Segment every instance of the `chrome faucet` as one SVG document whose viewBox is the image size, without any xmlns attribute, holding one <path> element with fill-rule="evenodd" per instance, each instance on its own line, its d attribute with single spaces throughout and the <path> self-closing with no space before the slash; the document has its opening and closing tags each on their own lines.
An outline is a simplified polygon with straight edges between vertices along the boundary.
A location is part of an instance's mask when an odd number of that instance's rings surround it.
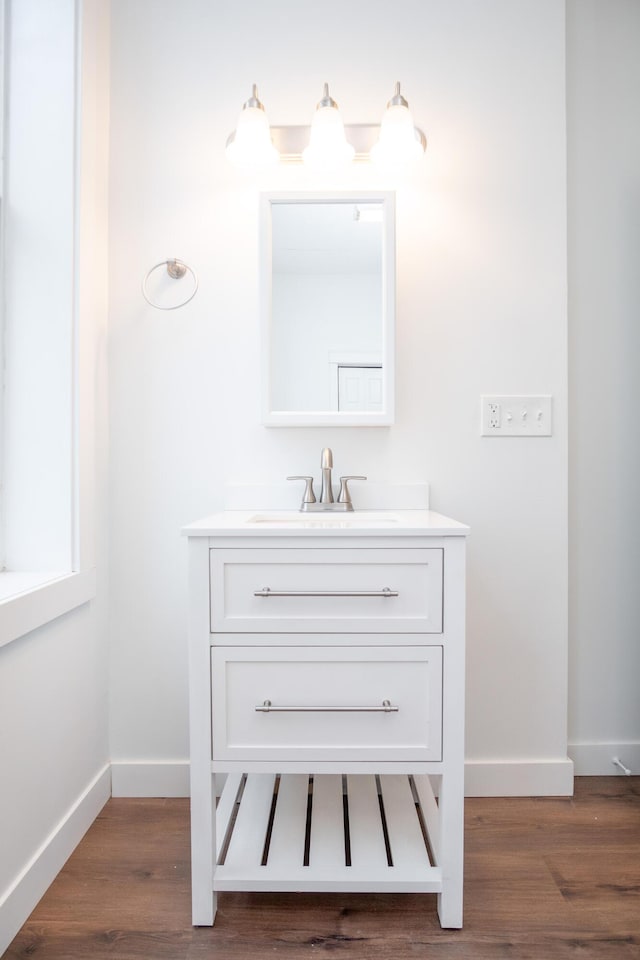
<svg viewBox="0 0 640 960">
<path fill-rule="evenodd" d="M 348 475 L 340 477 L 340 489 L 337 501 L 334 500 L 332 480 L 333 456 L 331 448 L 323 448 L 321 455 L 321 493 L 319 503 L 316 499 L 313 488 L 313 476 L 288 476 L 287 480 L 305 480 L 305 488 L 300 508 L 300 512 L 349 512 L 354 510 L 348 485 L 349 479 L 366 480 L 365 476 Z"/>
</svg>

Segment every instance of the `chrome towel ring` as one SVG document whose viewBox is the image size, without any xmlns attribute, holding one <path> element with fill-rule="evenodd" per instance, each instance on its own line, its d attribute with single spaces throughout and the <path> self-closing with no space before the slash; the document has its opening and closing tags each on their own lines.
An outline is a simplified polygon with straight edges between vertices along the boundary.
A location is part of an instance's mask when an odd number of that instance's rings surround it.
<svg viewBox="0 0 640 960">
<path fill-rule="evenodd" d="M 197 292 L 199 282 L 195 271 L 187 264 L 177 258 L 173 258 L 160 262 L 152 267 L 147 273 L 142 283 L 142 292 L 145 299 L 153 308 L 164 310 L 172 310 L 177 309 L 185 305 L 191 301 Z M 180 280 L 188 273 L 192 275 L 194 286 L 192 292 L 186 299 L 177 304 L 165 306 L 155 302 L 150 298 L 147 289 L 148 281 L 154 271 L 166 265 L 166 271 L 169 277 L 175 280 Z"/>
</svg>

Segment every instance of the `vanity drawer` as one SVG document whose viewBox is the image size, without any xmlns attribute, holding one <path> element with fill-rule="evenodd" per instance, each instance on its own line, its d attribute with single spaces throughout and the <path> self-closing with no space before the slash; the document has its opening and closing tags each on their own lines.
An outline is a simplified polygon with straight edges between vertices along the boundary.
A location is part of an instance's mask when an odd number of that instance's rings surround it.
<svg viewBox="0 0 640 960">
<path fill-rule="evenodd" d="M 443 550 L 439 548 L 415 549 L 210 549 L 211 632 L 363 632 L 442 633 Z"/>
<path fill-rule="evenodd" d="M 325 647 L 212 647 L 213 761 L 267 761 L 438 761 L 442 759 L 442 647 L 360 647 L 352 649 Z"/>
</svg>

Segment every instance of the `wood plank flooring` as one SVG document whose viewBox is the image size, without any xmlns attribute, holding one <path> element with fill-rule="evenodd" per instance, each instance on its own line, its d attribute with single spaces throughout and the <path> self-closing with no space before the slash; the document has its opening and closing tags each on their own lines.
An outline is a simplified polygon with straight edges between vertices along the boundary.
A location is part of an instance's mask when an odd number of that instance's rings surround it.
<svg viewBox="0 0 640 960">
<path fill-rule="evenodd" d="M 466 804 L 465 927 L 458 932 L 439 929 L 434 895 L 294 894 L 221 894 L 215 927 L 192 929 L 190 921 L 188 800 L 111 800 L 5 954 L 6 960 L 100 960 L 104 958 L 170 960 L 263 960 L 270 957 L 297 960 L 321 956 L 389 960 L 640 960 L 640 778 L 577 778 L 575 798 L 469 799 Z"/>
</svg>

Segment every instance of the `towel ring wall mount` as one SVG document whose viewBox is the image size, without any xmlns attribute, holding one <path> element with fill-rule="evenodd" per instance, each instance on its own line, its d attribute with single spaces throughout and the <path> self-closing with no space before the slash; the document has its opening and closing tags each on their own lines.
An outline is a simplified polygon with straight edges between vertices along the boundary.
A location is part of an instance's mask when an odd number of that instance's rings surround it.
<svg viewBox="0 0 640 960">
<path fill-rule="evenodd" d="M 195 295 L 198 289 L 198 279 L 196 273 L 188 264 L 177 258 L 172 258 L 158 263 L 151 268 L 146 274 L 142 283 L 142 292 L 145 299 L 153 308 L 164 310 L 172 310 L 177 309 L 185 305 L 191 301 Z M 182 280 L 188 272 L 192 276 L 194 286 L 191 294 L 184 300 L 177 304 L 165 306 L 152 300 L 148 294 L 147 285 L 150 278 L 153 273 L 160 268 L 166 266 L 167 275 L 173 280 Z"/>
</svg>

